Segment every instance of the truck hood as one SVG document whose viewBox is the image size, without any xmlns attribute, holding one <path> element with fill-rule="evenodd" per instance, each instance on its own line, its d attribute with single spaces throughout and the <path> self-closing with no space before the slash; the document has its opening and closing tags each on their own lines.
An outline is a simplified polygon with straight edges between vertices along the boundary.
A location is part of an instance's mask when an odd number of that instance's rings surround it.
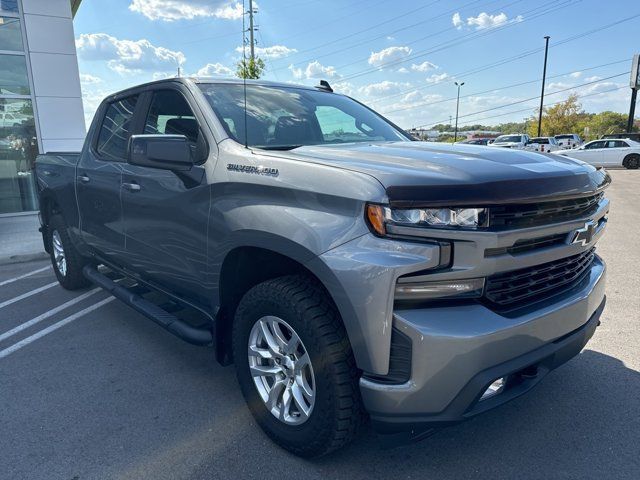
<svg viewBox="0 0 640 480">
<path fill-rule="evenodd" d="M 603 189 L 611 182 L 607 173 L 574 159 L 525 151 L 459 144 L 440 144 L 428 142 L 377 142 L 299 147 L 283 155 L 297 160 L 324 164 L 367 174 L 376 178 L 385 188 L 390 202 L 399 206 L 424 205 L 481 205 L 538 201 L 587 195 Z"/>
</svg>

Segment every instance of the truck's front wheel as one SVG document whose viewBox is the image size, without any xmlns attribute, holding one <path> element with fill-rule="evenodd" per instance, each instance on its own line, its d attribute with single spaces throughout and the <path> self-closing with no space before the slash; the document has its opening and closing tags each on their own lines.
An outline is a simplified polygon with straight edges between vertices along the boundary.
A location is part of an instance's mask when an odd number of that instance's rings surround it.
<svg viewBox="0 0 640 480">
<path fill-rule="evenodd" d="M 295 275 L 277 278 L 257 285 L 245 294 L 236 311 L 233 333 L 233 353 L 239 383 L 251 412 L 265 432 L 278 444 L 295 454 L 306 457 L 323 455 L 348 443 L 355 435 L 364 418 L 358 385 L 358 376 L 349 341 L 339 315 L 328 296 L 316 282 L 306 276 Z"/>
<path fill-rule="evenodd" d="M 74 290 L 85 287 L 90 283 L 83 275 L 82 270 L 87 261 L 82 257 L 73 244 L 69 236 L 66 223 L 61 215 L 57 214 L 51 217 L 49 224 L 50 255 L 55 274 L 59 282 L 65 289 Z"/>
</svg>

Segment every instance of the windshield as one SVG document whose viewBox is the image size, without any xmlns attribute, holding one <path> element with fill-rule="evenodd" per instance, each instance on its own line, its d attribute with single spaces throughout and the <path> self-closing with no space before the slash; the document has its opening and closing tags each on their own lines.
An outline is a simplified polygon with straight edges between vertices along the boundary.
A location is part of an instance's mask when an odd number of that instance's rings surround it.
<svg viewBox="0 0 640 480">
<path fill-rule="evenodd" d="M 568 139 L 573 139 L 573 135 L 556 135 L 555 138 L 559 140 Z"/>
<path fill-rule="evenodd" d="M 500 135 L 502 136 L 498 136 L 495 140 L 494 143 L 503 142 L 520 142 L 521 140 L 521 136 L 519 135 Z"/>
<path fill-rule="evenodd" d="M 246 85 L 246 101 L 247 119 L 244 118 L 244 86 L 240 84 L 199 84 L 201 89 L 229 136 L 238 142 L 252 147 L 272 149 L 289 149 L 307 145 L 332 144 L 351 142 L 396 141 L 409 141 L 408 137 L 377 114 L 350 98 L 333 93 L 292 87 L 282 87 L 251 85 Z"/>
<path fill-rule="evenodd" d="M 537 137 L 530 140 L 530 143 L 545 144 L 549 144 L 549 138 L 543 137 Z"/>
</svg>

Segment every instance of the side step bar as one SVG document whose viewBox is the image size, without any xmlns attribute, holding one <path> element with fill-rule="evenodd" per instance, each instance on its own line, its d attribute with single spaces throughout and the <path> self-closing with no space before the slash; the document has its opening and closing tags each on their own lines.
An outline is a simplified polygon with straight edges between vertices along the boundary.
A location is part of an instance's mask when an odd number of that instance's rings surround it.
<svg viewBox="0 0 640 480">
<path fill-rule="evenodd" d="M 179 319 L 175 316 L 137 294 L 120 285 L 101 273 L 94 266 L 88 265 L 83 268 L 83 273 L 85 277 L 131 307 L 138 312 L 149 318 L 169 332 L 189 343 L 195 345 L 204 346 L 213 345 L 213 340 L 212 332 L 207 329 L 198 329 Z"/>
</svg>

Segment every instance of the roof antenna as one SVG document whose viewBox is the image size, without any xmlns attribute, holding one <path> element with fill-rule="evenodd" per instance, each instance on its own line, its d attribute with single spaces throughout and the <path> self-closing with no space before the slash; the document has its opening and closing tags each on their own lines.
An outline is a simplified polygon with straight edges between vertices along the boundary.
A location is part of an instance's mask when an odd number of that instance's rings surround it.
<svg viewBox="0 0 640 480">
<path fill-rule="evenodd" d="M 245 20 L 246 11 L 245 6 L 245 0 L 243 0 L 243 10 L 242 25 L 243 33 L 242 31 L 243 43 L 243 69 L 241 69 L 243 76 L 243 83 L 244 105 L 244 116 L 245 148 L 249 149 L 248 148 L 248 132 L 247 128 L 248 124 L 247 117 L 247 87 L 246 83 L 247 69 L 246 42 L 245 33 L 246 33 Z"/>
<path fill-rule="evenodd" d="M 319 84 L 316 88 L 330 92 L 332 92 L 334 91 L 328 82 L 329 81 L 324 80 L 320 80 Z"/>
</svg>

